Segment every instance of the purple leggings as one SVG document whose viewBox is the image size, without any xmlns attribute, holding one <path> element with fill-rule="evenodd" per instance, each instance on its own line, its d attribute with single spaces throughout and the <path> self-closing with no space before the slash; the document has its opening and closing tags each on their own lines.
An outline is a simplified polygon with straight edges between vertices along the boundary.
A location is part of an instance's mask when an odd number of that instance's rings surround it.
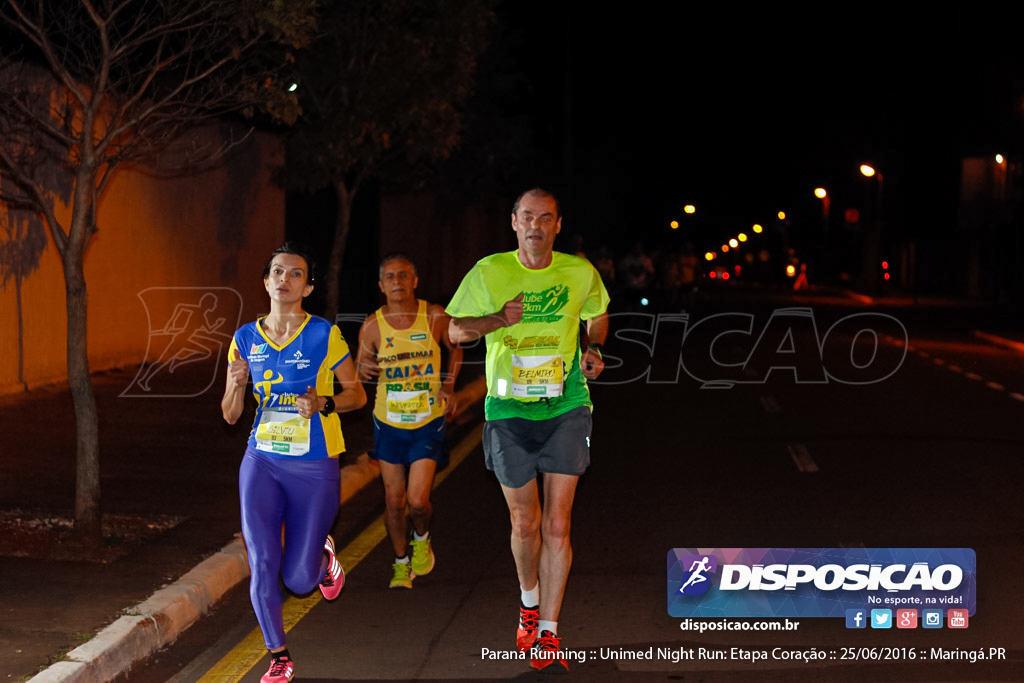
<svg viewBox="0 0 1024 683">
<path fill-rule="evenodd" d="M 293 593 L 304 595 L 315 590 L 324 577 L 327 567 L 324 545 L 340 505 L 340 472 L 338 458 L 303 460 L 276 458 L 248 448 L 240 466 L 239 479 L 242 531 L 246 545 L 250 570 L 250 597 L 268 649 L 282 648 L 286 642 L 282 615 L 283 597 L 279 580 Z M 284 528 L 284 542 L 282 547 L 282 524 Z"/>
</svg>

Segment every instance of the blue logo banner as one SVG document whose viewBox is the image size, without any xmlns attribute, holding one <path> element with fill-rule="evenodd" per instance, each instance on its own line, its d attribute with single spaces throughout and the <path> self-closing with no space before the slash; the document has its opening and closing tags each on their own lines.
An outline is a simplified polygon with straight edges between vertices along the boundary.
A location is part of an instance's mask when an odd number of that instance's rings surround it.
<svg viewBox="0 0 1024 683">
<path fill-rule="evenodd" d="M 852 619 L 855 610 L 868 614 L 871 610 L 924 609 L 966 609 L 972 617 L 976 608 L 976 556 L 973 549 L 965 548 L 675 548 L 668 552 L 667 583 L 667 606 L 669 615 L 675 617 L 838 617 Z"/>
</svg>

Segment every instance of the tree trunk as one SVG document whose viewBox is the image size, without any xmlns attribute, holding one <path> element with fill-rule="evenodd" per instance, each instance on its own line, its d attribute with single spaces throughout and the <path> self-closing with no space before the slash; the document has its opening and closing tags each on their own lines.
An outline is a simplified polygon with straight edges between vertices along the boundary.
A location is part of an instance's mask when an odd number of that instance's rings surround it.
<svg viewBox="0 0 1024 683">
<path fill-rule="evenodd" d="M 77 449 L 76 471 L 75 530 L 80 539 L 90 544 L 98 544 L 102 538 L 101 521 L 98 428 L 98 416 L 89 367 L 87 347 L 87 293 L 81 254 L 69 248 L 64 267 L 66 287 L 67 325 L 67 357 L 68 377 L 74 405 Z"/>
<path fill-rule="evenodd" d="M 66 290 L 67 330 L 67 360 L 68 378 L 74 406 L 77 450 L 76 469 L 75 530 L 79 540 L 89 545 L 99 545 L 102 539 L 98 423 L 98 414 L 91 378 L 87 347 L 87 290 L 84 269 L 84 260 L 87 247 L 95 230 L 95 170 L 91 170 L 87 162 L 77 172 L 73 194 L 71 223 L 67 241 L 61 254 Z"/>
<path fill-rule="evenodd" d="M 339 182 L 336 186 L 339 201 L 338 212 L 327 269 L 323 279 L 326 285 L 326 296 L 324 317 L 333 322 L 338 312 L 340 279 L 350 227 L 350 221 L 352 204 L 356 191 L 350 190 L 344 182 Z"/>
</svg>

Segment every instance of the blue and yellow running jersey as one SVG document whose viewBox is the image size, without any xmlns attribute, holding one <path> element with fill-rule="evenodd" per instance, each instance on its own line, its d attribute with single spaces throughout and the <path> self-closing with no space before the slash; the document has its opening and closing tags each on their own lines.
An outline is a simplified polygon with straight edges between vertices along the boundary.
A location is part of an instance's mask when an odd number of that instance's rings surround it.
<svg viewBox="0 0 1024 683">
<path fill-rule="evenodd" d="M 334 396 L 334 369 L 351 354 L 348 346 L 337 327 L 324 319 L 308 315 L 306 319 L 293 336 L 280 347 L 270 340 L 262 329 L 262 318 L 235 331 L 228 353 L 229 363 L 237 351 L 248 362 L 257 411 L 249 441 L 250 447 L 273 456 L 307 459 L 336 457 L 345 450 L 339 416 L 317 414 L 311 419 L 302 418 L 297 412 L 296 399 L 306 393 L 308 385 L 315 387 L 317 395 Z"/>
</svg>

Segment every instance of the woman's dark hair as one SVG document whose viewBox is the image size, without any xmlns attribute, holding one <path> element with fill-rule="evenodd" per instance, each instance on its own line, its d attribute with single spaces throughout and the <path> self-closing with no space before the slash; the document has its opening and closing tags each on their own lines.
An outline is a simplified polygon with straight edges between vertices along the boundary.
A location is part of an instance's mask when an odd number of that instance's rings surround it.
<svg viewBox="0 0 1024 683">
<path fill-rule="evenodd" d="M 264 268 L 263 277 L 265 279 L 269 276 L 271 266 L 275 257 L 281 254 L 289 254 L 298 256 L 304 259 L 307 265 L 307 284 L 311 285 L 315 283 L 316 275 L 316 265 L 305 245 L 294 242 L 286 242 L 271 254 Z"/>
</svg>

